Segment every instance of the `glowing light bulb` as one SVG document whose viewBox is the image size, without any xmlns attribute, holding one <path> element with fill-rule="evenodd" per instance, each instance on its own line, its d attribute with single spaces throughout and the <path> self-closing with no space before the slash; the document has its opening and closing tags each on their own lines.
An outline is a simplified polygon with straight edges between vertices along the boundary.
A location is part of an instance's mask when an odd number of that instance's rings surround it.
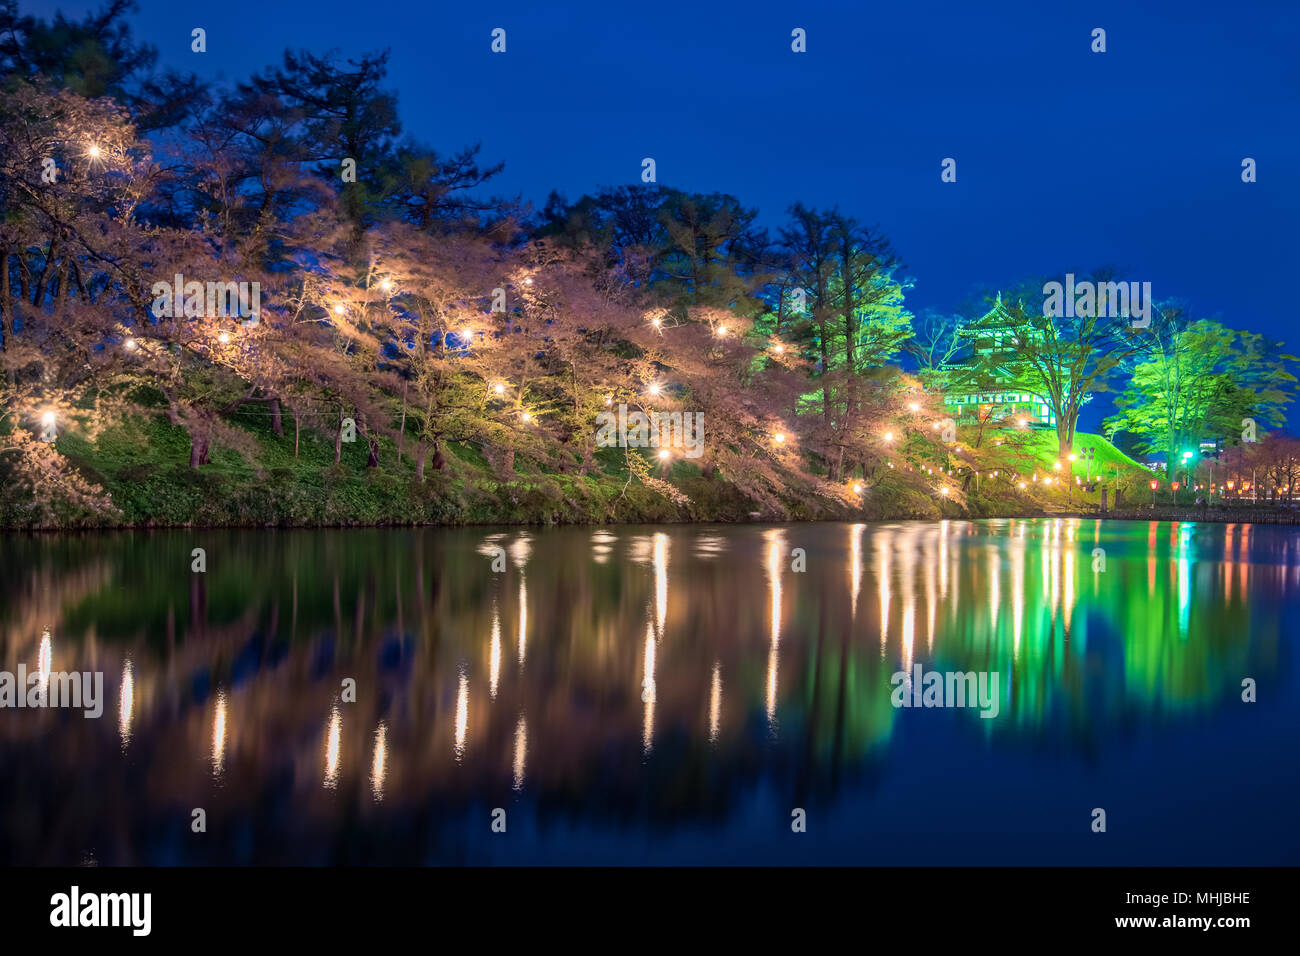
<svg viewBox="0 0 1300 956">
<path fill-rule="evenodd" d="M 853 492 L 856 494 L 862 494 L 864 489 L 862 484 L 856 483 L 853 486 Z"/>
<path fill-rule="evenodd" d="M 497 383 L 494 387 L 495 394 L 499 395 L 503 395 L 505 391 L 505 386 L 501 383 Z"/>
<path fill-rule="evenodd" d="M 666 449 L 658 451 L 658 457 L 662 460 L 667 460 L 670 456 L 670 452 Z"/>
<path fill-rule="evenodd" d="M 383 291 L 391 291 L 393 287 L 393 284 L 391 280 L 387 278 L 385 278 L 380 281 L 380 286 Z"/>
<path fill-rule="evenodd" d="M 92 159 L 96 159 L 100 157 L 101 151 L 97 145 L 91 145 L 88 150 L 88 156 Z"/>
<path fill-rule="evenodd" d="M 884 435 L 884 441 L 888 442 L 892 441 L 894 436 L 892 432 L 886 432 Z"/>
<path fill-rule="evenodd" d="M 648 389 L 649 393 L 653 396 L 658 396 L 660 393 L 660 385 L 652 383 Z"/>
<path fill-rule="evenodd" d="M 227 332 L 223 332 L 218 335 L 218 340 L 220 344 L 228 344 L 230 340 L 230 336 Z"/>
<path fill-rule="evenodd" d="M 914 412 L 918 411 L 920 407 L 918 403 L 914 402 L 908 404 L 909 409 Z"/>
<path fill-rule="evenodd" d="M 128 350 L 132 350 L 136 349 L 137 345 L 136 341 L 132 338 L 127 338 L 124 343 L 124 347 Z"/>
<path fill-rule="evenodd" d="M 784 433 L 778 432 L 774 434 L 773 439 L 776 443 L 780 444 L 784 442 L 785 438 Z"/>
</svg>

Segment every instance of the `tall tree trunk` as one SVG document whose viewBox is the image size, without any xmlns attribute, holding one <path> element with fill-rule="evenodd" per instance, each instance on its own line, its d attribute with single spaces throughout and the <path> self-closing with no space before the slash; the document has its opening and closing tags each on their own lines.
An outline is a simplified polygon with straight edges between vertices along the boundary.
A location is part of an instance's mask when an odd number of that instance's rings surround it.
<svg viewBox="0 0 1300 956">
<path fill-rule="evenodd" d="M 363 420 L 361 424 L 362 433 L 366 440 L 368 445 L 368 455 L 366 469 L 378 467 L 379 462 L 378 443 L 372 434 L 367 423 Z"/>
<path fill-rule="evenodd" d="M 0 349 L 7 350 L 11 344 L 14 328 L 13 302 L 11 296 L 9 261 L 9 246 L 0 246 L 0 336 L 4 337 L 0 345 Z"/>
<path fill-rule="evenodd" d="M 296 408 L 293 409 L 293 414 L 295 425 L 295 434 L 294 457 L 297 458 L 299 454 L 300 432 L 300 421 L 299 414 Z"/>
<path fill-rule="evenodd" d="M 30 290 L 31 275 L 30 268 L 26 260 L 26 257 L 21 250 L 17 256 L 20 291 L 22 299 L 25 303 L 30 301 L 31 288 Z"/>
<path fill-rule="evenodd" d="M 276 436 L 283 437 L 282 413 L 281 402 L 279 398 L 273 395 L 268 398 L 268 406 L 270 410 L 272 430 Z"/>
<path fill-rule="evenodd" d="M 399 434 L 397 446 L 397 464 L 400 469 L 401 464 L 407 401 L 407 383 L 404 381 L 403 388 L 401 419 L 399 427 Z"/>
<path fill-rule="evenodd" d="M 843 235 L 842 244 L 844 299 L 844 326 L 846 338 L 846 364 L 847 372 L 851 375 L 855 372 L 856 364 L 855 340 L 853 317 L 853 299 L 852 250 L 850 237 L 847 232 Z"/>
<path fill-rule="evenodd" d="M 190 467 L 196 469 L 209 463 L 210 433 L 206 423 L 201 421 L 191 431 L 191 438 Z"/>
<path fill-rule="evenodd" d="M 48 287 L 51 274 L 51 268 L 58 253 L 58 239 L 51 239 L 40 273 L 35 286 L 32 304 L 38 308 L 42 305 L 45 293 Z"/>
<path fill-rule="evenodd" d="M 343 423 L 344 419 L 342 407 L 340 405 L 339 416 L 339 423 L 336 432 L 334 465 L 338 465 L 341 461 L 341 450 Z"/>
<path fill-rule="evenodd" d="M 416 457 L 417 467 L 417 479 L 420 483 L 424 483 L 425 468 L 427 449 L 422 436 L 417 443 Z"/>
</svg>

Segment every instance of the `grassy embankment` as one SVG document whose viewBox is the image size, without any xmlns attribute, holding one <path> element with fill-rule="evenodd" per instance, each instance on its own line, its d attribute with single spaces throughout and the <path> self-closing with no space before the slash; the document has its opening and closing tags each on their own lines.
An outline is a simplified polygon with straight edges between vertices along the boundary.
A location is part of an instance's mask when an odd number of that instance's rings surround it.
<svg viewBox="0 0 1300 956">
<path fill-rule="evenodd" d="M 162 414 L 134 418 L 101 431 L 93 442 L 74 426 L 66 427 L 55 446 L 85 477 L 106 490 L 116 511 L 108 515 L 90 515 L 76 508 L 57 507 L 54 519 L 36 520 L 29 502 L 16 500 L 12 491 L 0 492 L 0 527 L 299 526 L 336 525 L 734 521 L 781 517 L 754 503 L 723 478 L 705 478 L 691 461 L 674 461 L 666 477 L 692 500 L 680 506 L 628 476 L 623 449 L 603 449 L 596 454 L 600 469 L 584 475 L 577 469 L 516 455 L 513 478 L 504 481 L 475 446 L 450 444 L 444 472 L 427 467 L 424 482 L 417 481 L 413 442 L 407 441 L 399 464 L 396 444 L 386 437 L 379 440 L 380 466 L 367 469 L 368 446 L 363 438 L 343 445 L 340 464 L 335 465 L 332 437 L 303 428 L 295 457 L 293 419 L 285 415 L 285 436 L 273 435 L 265 406 L 247 405 L 225 419 L 245 436 L 241 450 L 213 443 L 210 463 L 197 470 L 188 467 L 189 439 L 185 429 L 170 424 Z M 1049 513 L 1095 506 L 1100 494 L 1047 488 L 1032 484 L 1023 492 L 1009 475 L 1055 474 L 1056 440 L 1052 433 L 987 430 L 981 442 L 980 460 L 997 478 L 949 477 L 954 484 L 966 483 L 966 508 L 937 500 L 918 503 L 915 494 L 897 493 L 887 484 L 871 489 L 861 509 L 848 510 L 833 502 L 795 493 L 787 504 L 788 518 L 800 519 L 933 517 L 939 514 L 983 516 Z M 1112 479 L 1118 466 L 1122 483 L 1134 489 L 1145 487 L 1147 472 L 1099 436 L 1079 434 L 1075 448 L 1097 447 L 1092 472 Z M 1073 465 L 1080 477 L 1088 470 L 1082 459 Z M 974 444 L 975 436 L 962 430 L 961 441 Z"/>
</svg>

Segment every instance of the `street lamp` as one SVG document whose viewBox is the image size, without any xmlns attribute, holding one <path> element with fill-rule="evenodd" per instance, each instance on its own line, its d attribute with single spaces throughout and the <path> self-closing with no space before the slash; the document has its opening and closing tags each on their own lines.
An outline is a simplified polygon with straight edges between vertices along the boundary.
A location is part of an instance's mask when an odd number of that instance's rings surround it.
<svg viewBox="0 0 1300 956">
<path fill-rule="evenodd" d="M 1153 479 L 1150 483 L 1150 487 L 1152 492 L 1152 502 L 1151 506 L 1154 511 L 1155 505 L 1155 493 L 1158 486 L 1158 481 Z"/>
</svg>

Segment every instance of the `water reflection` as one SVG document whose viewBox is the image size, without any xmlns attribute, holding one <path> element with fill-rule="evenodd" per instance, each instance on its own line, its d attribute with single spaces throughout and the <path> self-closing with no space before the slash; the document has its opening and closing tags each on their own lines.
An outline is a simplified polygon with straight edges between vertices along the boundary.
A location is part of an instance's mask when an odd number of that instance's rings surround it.
<svg viewBox="0 0 1300 956">
<path fill-rule="evenodd" d="M 782 611 L 782 573 L 785 548 L 784 532 L 780 528 L 763 532 L 767 542 L 765 567 L 770 595 L 770 640 L 768 657 L 766 711 L 769 727 L 774 729 L 776 716 Z"/>
<path fill-rule="evenodd" d="M 382 801 L 387 765 L 387 725 L 382 721 L 376 729 L 371 774 L 371 786 L 373 795 L 376 801 Z"/>
<path fill-rule="evenodd" d="M 326 737 L 324 786 L 329 789 L 335 789 L 338 785 L 341 756 L 341 742 L 342 720 L 339 708 L 336 703 L 331 709 L 329 722 Z M 221 722 L 224 741 L 224 716 Z"/>
<path fill-rule="evenodd" d="M 518 720 L 515 730 L 514 743 L 514 751 L 512 764 L 513 776 L 513 788 L 517 791 L 522 789 L 525 776 L 527 753 L 527 724 L 525 718 L 521 715 Z"/>
<path fill-rule="evenodd" d="M 1022 519 L 775 527 L 496 531 L 201 532 L 0 539 L 8 580 L 0 581 L 0 651 L 6 671 L 36 659 L 40 685 L 49 685 L 57 634 L 60 667 L 119 673 L 117 721 L 52 720 L 47 712 L 7 711 L 0 726 L 0 767 L 23 766 L 27 777 L 0 781 L 1 852 L 8 861 L 76 863 L 91 850 L 104 862 L 445 862 L 505 851 L 466 836 L 466 818 L 509 799 L 588 845 L 644 853 L 649 833 L 702 826 L 747 859 L 765 808 L 786 803 L 853 815 L 878 838 L 891 828 L 943 829 L 951 846 L 965 839 L 960 809 L 936 803 L 934 767 L 962 766 L 962 787 L 995 791 L 1006 777 L 1034 807 L 1061 804 L 1060 786 L 1133 787 L 1149 773 L 1151 794 L 1232 819 L 1269 820 L 1280 837 L 1259 841 L 1264 855 L 1296 847 L 1295 823 L 1269 813 L 1296 773 L 1266 748 L 1297 743 L 1294 623 L 1300 591 L 1295 533 L 1283 528 Z M 902 712 L 890 704 L 891 674 L 913 668 L 999 672 L 1004 705 L 994 721 L 967 710 Z M 211 826 L 239 826 L 246 839 L 179 849 L 155 836 L 157 815 L 203 805 Z M 1268 782 L 1210 807 L 1163 791 L 1174 781 L 1200 795 L 1222 791 L 1222 767 L 1247 759 L 1276 769 Z M 984 797 L 1003 835 L 1025 826 L 1014 804 Z M 112 797 L 91 809 L 59 798 L 77 780 Z M 187 555 L 194 545 L 223 556 L 196 586 Z M 1267 689 L 1267 700 L 1242 713 L 1241 681 L 1248 676 Z M 540 828 L 530 844 L 533 861 L 559 859 Z M 344 678 L 356 680 L 355 700 L 338 692 Z M 1133 752 L 1156 734 L 1164 750 Z M 1175 758 L 1185 740 L 1199 759 Z"/>
<path fill-rule="evenodd" d="M 644 706 L 643 715 L 642 747 L 647 754 L 652 748 L 656 692 L 655 685 L 655 634 L 652 626 L 647 624 L 644 649 L 643 671 L 641 685 L 641 693 Z"/>
<path fill-rule="evenodd" d="M 119 733 L 124 752 L 130 741 L 132 716 L 134 705 L 134 680 L 131 663 L 129 659 L 124 663 L 119 695 Z"/>
<path fill-rule="evenodd" d="M 457 762 L 462 761 L 465 755 L 468 726 L 468 715 L 469 701 L 468 678 L 463 669 L 460 674 L 455 713 L 455 739 L 454 750 Z"/>
<path fill-rule="evenodd" d="M 49 682 L 52 671 L 52 638 L 48 630 L 43 633 L 40 641 L 38 655 L 38 686 L 41 696 L 45 696 L 48 691 Z"/>
<path fill-rule="evenodd" d="M 227 738 L 227 699 L 224 691 L 218 691 L 215 701 L 211 753 L 212 772 L 215 777 L 221 777 L 224 767 L 226 742 Z M 337 759 L 337 740 L 334 740 L 334 754 Z"/>
</svg>

